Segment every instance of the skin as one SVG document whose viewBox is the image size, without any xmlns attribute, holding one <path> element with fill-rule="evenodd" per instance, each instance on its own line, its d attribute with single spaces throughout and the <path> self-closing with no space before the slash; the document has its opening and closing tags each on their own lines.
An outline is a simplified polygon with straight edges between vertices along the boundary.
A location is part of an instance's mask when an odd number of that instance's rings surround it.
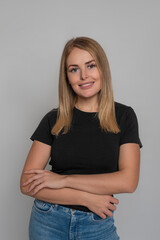
<svg viewBox="0 0 160 240">
<path fill-rule="evenodd" d="M 119 163 L 119 171 L 112 173 L 88 175 L 80 175 L 76 174 L 72 175 L 60 175 L 44 169 L 49 159 L 51 150 L 51 146 L 38 141 L 34 141 L 29 153 L 22 173 L 20 186 L 22 193 L 49 202 L 61 204 L 73 204 L 86 206 L 102 218 L 107 217 L 105 215 L 112 216 L 111 210 L 115 211 L 117 207 L 113 204 L 118 204 L 118 199 L 111 196 L 111 194 L 126 193 L 131 193 L 135 191 L 138 184 L 139 177 L 140 157 L 140 149 L 138 144 L 134 143 L 127 143 L 120 146 Z M 76 105 L 80 110 L 88 112 L 94 112 L 98 111 L 98 94 L 101 89 L 101 81 L 100 74 L 93 58 L 87 51 L 76 48 L 74 48 L 68 57 L 67 62 L 67 72 L 69 83 L 77 95 L 78 99 Z M 82 89 L 79 84 L 94 81 L 94 85 L 88 89 Z"/>
<path fill-rule="evenodd" d="M 81 49 L 75 48 L 74 48 L 68 57 L 67 62 L 67 74 L 69 82 L 69 83 L 76 94 L 77 94 L 78 98 L 76 105 L 80 109 L 87 112 L 94 112 L 98 111 L 98 94 L 101 89 L 101 78 L 95 62 L 92 56 L 86 51 Z M 87 82 L 91 82 L 94 81 L 94 85 L 91 88 L 87 89 L 81 89 L 80 84 L 83 84 Z"/>
<path fill-rule="evenodd" d="M 116 206 L 112 204 L 118 204 L 118 199 L 112 197 L 108 195 L 100 195 L 78 190 L 77 189 L 65 188 L 56 189 L 44 187 L 36 193 L 36 182 L 27 183 L 32 176 L 36 176 L 37 175 L 29 172 L 25 173 L 26 170 L 35 169 L 39 169 L 43 170 L 43 177 L 49 176 L 44 169 L 50 157 L 51 150 L 51 146 L 48 145 L 35 140 L 33 143 L 29 152 L 22 172 L 20 184 L 21 192 L 26 195 L 45 201 L 53 203 L 61 204 L 76 205 L 82 205 L 87 207 L 98 215 L 102 218 L 106 218 L 106 215 L 112 217 L 112 211 L 110 210 L 116 211 Z M 53 178 L 49 178 L 53 183 L 55 174 L 50 172 L 50 176 Z M 28 192 L 28 188 L 32 187 L 35 183 L 34 190 Z M 44 184 L 48 185 L 48 181 L 46 177 L 46 180 Z M 60 178 L 59 181 L 64 181 L 64 179 Z M 60 177 L 64 177 L 62 176 L 58 175 Z"/>
</svg>

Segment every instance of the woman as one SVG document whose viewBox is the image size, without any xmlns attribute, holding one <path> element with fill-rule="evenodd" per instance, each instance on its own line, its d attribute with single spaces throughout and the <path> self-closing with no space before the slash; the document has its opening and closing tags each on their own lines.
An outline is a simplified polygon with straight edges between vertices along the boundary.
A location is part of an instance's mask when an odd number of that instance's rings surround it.
<svg viewBox="0 0 160 240">
<path fill-rule="evenodd" d="M 141 142 L 139 138 L 137 117 L 133 109 L 129 106 L 114 101 L 109 63 L 103 49 L 95 40 L 85 37 L 78 37 L 67 42 L 64 48 L 61 60 L 59 83 L 59 106 L 46 114 L 31 137 L 33 143 L 28 155 L 21 177 L 21 189 L 22 193 L 35 198 L 30 220 L 29 229 L 30 240 L 52 239 L 61 240 L 74 239 L 83 240 L 87 239 L 96 240 L 115 240 L 119 239 L 114 222 L 113 214 L 116 209 L 115 204 L 118 204 L 118 199 L 114 198 L 113 194 L 134 192 L 137 186 L 139 177 L 140 155 Z M 45 166 L 49 162 L 52 167 L 51 171 L 45 170 Z"/>
</svg>

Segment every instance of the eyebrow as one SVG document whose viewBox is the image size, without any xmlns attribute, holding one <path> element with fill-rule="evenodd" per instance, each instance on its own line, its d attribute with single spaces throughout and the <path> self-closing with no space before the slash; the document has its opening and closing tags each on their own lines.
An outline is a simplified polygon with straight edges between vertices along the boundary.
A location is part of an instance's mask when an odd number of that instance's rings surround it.
<svg viewBox="0 0 160 240">
<path fill-rule="evenodd" d="M 70 66 L 78 67 L 78 65 L 74 64 L 70 64 L 67 68 L 72 67 Z M 91 60 L 85 63 L 86 65 L 94 61 L 95 62 L 94 58 L 93 60 Z"/>
</svg>

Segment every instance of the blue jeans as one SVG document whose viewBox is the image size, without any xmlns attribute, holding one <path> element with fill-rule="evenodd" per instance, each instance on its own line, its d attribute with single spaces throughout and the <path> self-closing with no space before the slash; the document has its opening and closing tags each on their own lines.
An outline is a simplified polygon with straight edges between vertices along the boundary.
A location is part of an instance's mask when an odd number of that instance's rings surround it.
<svg viewBox="0 0 160 240">
<path fill-rule="evenodd" d="M 59 205 L 46 202 L 35 199 L 32 209 L 29 226 L 29 239 L 32 240 L 116 240 L 120 239 L 116 232 L 116 228 L 114 225 L 114 221 L 113 217 L 106 216 L 105 220 L 101 218 L 93 212 L 87 212 L 76 210 Z"/>
</svg>

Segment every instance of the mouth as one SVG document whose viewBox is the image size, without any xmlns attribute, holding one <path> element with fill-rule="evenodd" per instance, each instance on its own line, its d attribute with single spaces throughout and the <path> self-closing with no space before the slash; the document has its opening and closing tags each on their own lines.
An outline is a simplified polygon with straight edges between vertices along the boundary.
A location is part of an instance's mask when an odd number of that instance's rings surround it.
<svg viewBox="0 0 160 240">
<path fill-rule="evenodd" d="M 93 86 L 94 82 L 95 81 L 91 82 L 90 82 L 83 84 L 78 85 L 83 89 L 86 89 L 87 87 L 87 89 Z"/>
</svg>

